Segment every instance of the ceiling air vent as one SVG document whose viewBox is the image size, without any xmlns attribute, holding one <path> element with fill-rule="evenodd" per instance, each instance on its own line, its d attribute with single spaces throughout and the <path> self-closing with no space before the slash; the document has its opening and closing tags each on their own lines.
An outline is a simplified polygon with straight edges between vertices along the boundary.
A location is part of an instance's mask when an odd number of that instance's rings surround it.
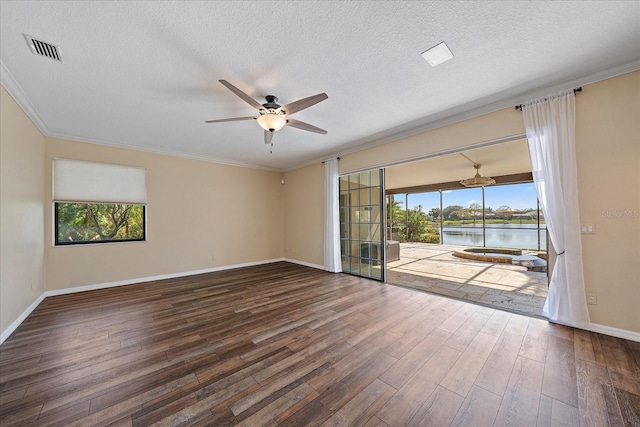
<svg viewBox="0 0 640 427">
<path fill-rule="evenodd" d="M 46 57 L 63 63 L 59 47 L 54 45 L 37 39 L 28 35 L 24 34 L 24 36 L 32 52 L 37 55 Z"/>
</svg>

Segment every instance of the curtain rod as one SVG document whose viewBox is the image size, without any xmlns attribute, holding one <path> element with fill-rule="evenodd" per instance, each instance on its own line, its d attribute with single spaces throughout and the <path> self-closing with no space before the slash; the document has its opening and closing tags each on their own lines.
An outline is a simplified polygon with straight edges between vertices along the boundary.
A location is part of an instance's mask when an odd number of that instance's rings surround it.
<svg viewBox="0 0 640 427">
<path fill-rule="evenodd" d="M 577 87 L 579 88 L 574 89 L 574 94 L 580 92 L 582 92 L 582 87 Z M 522 110 L 523 105 L 521 104 L 515 106 L 515 110 Z"/>
<path fill-rule="evenodd" d="M 336 157 L 337 160 L 340 160 L 340 157 Z M 326 163 L 324 162 L 326 161 L 322 161 L 322 164 Z"/>
</svg>

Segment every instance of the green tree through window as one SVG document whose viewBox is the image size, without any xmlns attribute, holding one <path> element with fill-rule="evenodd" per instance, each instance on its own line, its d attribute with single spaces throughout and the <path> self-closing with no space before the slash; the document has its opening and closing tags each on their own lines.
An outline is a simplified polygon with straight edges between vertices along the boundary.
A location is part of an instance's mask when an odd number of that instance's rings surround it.
<svg viewBox="0 0 640 427">
<path fill-rule="evenodd" d="M 84 203 L 55 203 L 56 215 L 56 228 L 55 232 L 56 240 L 55 245 L 108 242 L 117 241 L 138 241 L 145 240 L 145 205 Z"/>
</svg>

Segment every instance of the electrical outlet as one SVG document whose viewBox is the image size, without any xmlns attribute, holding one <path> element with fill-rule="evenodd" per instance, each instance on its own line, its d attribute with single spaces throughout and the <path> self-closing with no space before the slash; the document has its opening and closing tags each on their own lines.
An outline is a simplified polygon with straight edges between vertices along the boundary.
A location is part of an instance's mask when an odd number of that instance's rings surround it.
<svg viewBox="0 0 640 427">
<path fill-rule="evenodd" d="M 589 301 L 587 301 L 589 305 L 597 305 L 597 295 L 595 294 L 588 294 L 587 296 L 588 300 Z"/>
</svg>

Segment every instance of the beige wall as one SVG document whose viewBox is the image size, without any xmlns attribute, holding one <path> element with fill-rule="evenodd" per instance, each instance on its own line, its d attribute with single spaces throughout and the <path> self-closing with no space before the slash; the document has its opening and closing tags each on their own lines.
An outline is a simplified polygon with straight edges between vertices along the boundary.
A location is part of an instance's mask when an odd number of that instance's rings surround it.
<svg viewBox="0 0 640 427">
<path fill-rule="evenodd" d="M 586 86 L 576 98 L 577 110 L 576 136 L 578 171 L 580 180 L 579 191 L 582 223 L 596 225 L 596 235 L 583 237 L 583 251 L 584 269 L 587 292 L 598 294 L 598 305 L 588 307 L 594 323 L 636 332 L 640 332 L 640 221 L 640 210 L 640 71 Z M 524 133 L 522 113 L 510 108 L 344 156 L 338 161 L 341 174 L 399 162 L 403 159 L 412 159 Z M 300 247 L 310 233 L 321 236 L 320 231 L 310 231 L 314 226 L 293 228 L 287 223 L 285 228 L 287 248 Z M 318 205 L 317 196 L 313 191 L 299 191 L 291 203 L 291 196 L 287 195 L 288 206 L 300 205 L 300 211 L 309 212 L 307 205 Z M 305 177 L 309 188 L 313 186 L 312 180 L 322 181 L 323 171 L 314 165 L 288 173 Z M 308 255 L 304 261 L 323 264 L 322 252 Z M 618 217 L 606 216 L 606 212 L 631 212 L 630 216 Z M 316 219 L 314 223 L 321 227 L 322 219 Z M 290 254 L 290 258 L 301 259 Z"/>
<path fill-rule="evenodd" d="M 524 125 L 521 113 L 513 108 L 510 108 L 447 126 L 389 143 L 340 157 L 339 170 L 340 174 L 368 169 L 375 167 L 389 165 L 406 160 L 468 147 L 482 143 L 507 137 L 524 134 Z"/>
<path fill-rule="evenodd" d="M 285 185 L 285 257 L 291 259 L 322 266 L 324 262 L 324 166 L 320 163 L 304 168 L 295 170 L 284 175 Z"/>
<path fill-rule="evenodd" d="M 285 173 L 285 186 L 280 183 L 282 174 L 43 137 L 3 88 L 1 94 L 0 158 L 1 162 L 0 201 L 1 224 L 0 330 L 4 331 L 43 291 L 162 275 L 284 257 L 316 265 L 323 265 L 323 166 L 318 164 Z M 637 214 L 640 210 L 640 71 L 585 87 L 577 99 L 577 153 L 582 224 L 595 224 L 596 235 L 582 236 L 587 292 L 598 294 L 598 305 L 589 307 L 593 322 L 640 333 L 640 219 Z M 148 238 L 147 242 L 71 247 L 52 247 L 51 160 L 56 157 L 140 166 L 147 168 L 148 206 Z M 365 169 L 524 133 L 521 114 L 510 108 L 500 111 L 342 157 L 339 163 L 341 173 Z"/>
<path fill-rule="evenodd" d="M 588 306 L 592 322 L 629 330 L 640 332 L 640 72 L 635 72 L 584 87 L 583 93 L 577 94 L 576 137 L 581 223 L 595 225 L 596 235 L 582 235 L 584 270 L 587 293 L 597 293 L 597 305 Z"/>
<path fill-rule="evenodd" d="M 283 222 L 284 208 L 284 190 L 280 182 L 280 173 L 226 165 L 63 140 L 46 138 L 46 160 L 45 188 L 51 188 L 51 164 L 53 158 L 66 158 L 145 167 L 147 175 L 147 241 L 99 245 L 63 246 L 53 247 L 51 195 L 49 190 L 45 195 L 45 262 L 47 274 L 46 288 L 50 290 L 148 277 L 279 258 L 283 258 L 284 236 Z"/>
<path fill-rule="evenodd" d="M 43 136 L 4 88 L 0 86 L 0 167 L 0 331 L 4 332 L 42 293 L 44 288 L 43 254 L 44 246 L 44 214 L 43 209 L 44 187 L 44 157 L 45 145 Z"/>
</svg>

